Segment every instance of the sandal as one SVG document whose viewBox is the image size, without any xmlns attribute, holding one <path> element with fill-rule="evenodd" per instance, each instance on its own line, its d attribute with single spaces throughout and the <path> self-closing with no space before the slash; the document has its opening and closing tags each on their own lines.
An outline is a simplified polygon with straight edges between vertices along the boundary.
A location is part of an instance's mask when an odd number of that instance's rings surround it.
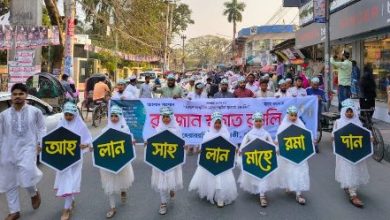
<svg viewBox="0 0 390 220">
<path fill-rule="evenodd" d="M 297 196 L 299 195 L 296 196 L 296 201 L 301 205 L 305 205 L 306 203 L 306 202 L 305 198 L 301 195 Z"/>
<path fill-rule="evenodd" d="M 127 199 L 127 193 L 125 192 L 121 192 L 121 201 L 122 203 L 126 203 Z"/>
<path fill-rule="evenodd" d="M 113 208 L 106 213 L 106 218 L 109 219 L 113 218 L 114 217 L 116 213 L 116 209 L 114 208 Z"/>
<path fill-rule="evenodd" d="M 350 197 L 350 201 L 355 207 L 362 208 L 363 208 L 364 204 L 358 197 L 359 196 L 352 196 Z"/>
<path fill-rule="evenodd" d="M 218 201 L 217 204 L 218 209 L 219 208 L 223 208 L 224 206 L 224 202 L 222 201 Z"/>
<path fill-rule="evenodd" d="M 268 206 L 268 204 L 267 200 L 265 196 L 260 196 L 260 206 L 264 208 Z"/>
<path fill-rule="evenodd" d="M 167 212 L 167 204 L 161 204 L 159 210 L 159 214 L 161 215 L 165 215 Z"/>
<path fill-rule="evenodd" d="M 61 220 L 70 220 L 71 216 L 71 212 L 70 209 L 63 209 L 62 215 L 61 216 Z"/>
</svg>

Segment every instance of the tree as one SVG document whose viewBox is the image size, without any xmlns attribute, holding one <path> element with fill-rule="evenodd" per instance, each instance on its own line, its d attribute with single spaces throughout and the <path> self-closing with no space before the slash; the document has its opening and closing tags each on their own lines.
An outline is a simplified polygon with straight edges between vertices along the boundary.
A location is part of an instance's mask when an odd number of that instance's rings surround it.
<svg viewBox="0 0 390 220">
<path fill-rule="evenodd" d="M 185 48 L 187 53 L 186 58 L 186 65 L 188 69 L 193 68 L 209 68 L 217 65 L 221 63 L 226 63 L 228 60 L 228 50 L 230 43 L 230 41 L 224 38 L 219 37 L 217 36 L 207 35 L 200 37 L 189 39 Z"/>
<path fill-rule="evenodd" d="M 194 24 L 194 20 L 192 20 L 191 16 L 192 12 L 187 4 L 180 3 L 174 10 L 173 13 L 173 17 L 172 32 L 175 34 L 179 34 L 187 29 L 188 25 L 193 24 Z"/>
<path fill-rule="evenodd" d="M 246 5 L 242 2 L 238 2 L 237 0 L 231 0 L 231 2 L 226 2 L 224 3 L 225 9 L 223 13 L 223 15 L 227 16 L 228 21 L 229 23 L 233 23 L 233 36 L 232 47 L 233 59 L 235 55 L 235 46 L 236 30 L 236 26 L 237 22 L 241 22 L 242 20 L 242 13 L 245 9 Z"/>
</svg>

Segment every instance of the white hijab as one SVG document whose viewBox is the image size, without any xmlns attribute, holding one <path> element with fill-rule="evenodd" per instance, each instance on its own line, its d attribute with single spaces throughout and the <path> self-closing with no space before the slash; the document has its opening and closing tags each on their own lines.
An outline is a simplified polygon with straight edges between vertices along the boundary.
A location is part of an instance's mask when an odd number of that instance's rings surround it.
<svg viewBox="0 0 390 220">
<path fill-rule="evenodd" d="M 299 127 L 306 129 L 305 125 L 304 124 L 300 119 L 299 116 L 295 122 L 290 121 L 288 117 L 290 115 L 286 114 L 277 130 L 277 134 L 281 133 L 283 131 L 291 125 L 293 124 Z"/>
<path fill-rule="evenodd" d="M 82 145 L 92 144 L 92 137 L 89 131 L 89 130 L 84 122 L 81 118 L 78 112 L 74 114 L 74 119 L 71 121 L 70 122 L 65 119 L 63 114 L 60 120 L 58 125 L 57 128 L 62 127 L 66 128 L 67 129 L 80 136 L 80 141 Z"/>
<path fill-rule="evenodd" d="M 337 128 L 340 128 L 350 123 L 353 123 L 359 126 L 362 126 L 362 124 L 359 118 L 358 112 L 356 108 L 351 106 L 349 107 L 343 107 L 341 110 L 340 117 L 341 118 L 337 120 Z M 352 110 L 354 114 L 352 118 L 350 119 L 345 116 L 346 113 L 348 109 L 352 109 Z"/>
<path fill-rule="evenodd" d="M 125 133 L 133 135 L 132 134 L 129 128 L 123 115 L 118 115 L 119 119 L 120 120 L 116 123 L 113 123 L 109 118 L 108 123 L 106 126 L 102 131 L 102 133 L 103 133 L 109 129 L 111 128 L 116 130 L 121 131 Z"/>
<path fill-rule="evenodd" d="M 227 140 L 230 140 L 230 133 L 223 121 L 222 119 L 216 118 L 214 119 L 212 119 L 211 124 L 208 130 L 205 134 L 203 138 L 203 141 L 206 141 L 214 138 L 218 136 L 222 136 L 223 137 Z M 218 130 L 217 131 L 214 127 L 214 125 L 217 120 L 220 120 L 222 125 L 220 129 Z"/>
<path fill-rule="evenodd" d="M 270 134 L 263 128 L 263 126 L 260 128 L 256 128 L 254 125 L 253 127 L 246 135 L 247 138 L 244 138 L 245 141 L 247 141 L 247 143 L 243 143 L 241 144 L 246 144 L 253 140 L 254 139 L 258 138 L 264 140 L 268 142 L 272 142 L 272 138 Z"/>
<path fill-rule="evenodd" d="M 163 120 L 163 115 L 160 115 L 159 124 L 157 128 L 156 129 L 157 132 L 159 133 L 163 131 L 168 130 L 173 133 L 180 137 L 182 137 L 181 129 L 179 125 L 177 124 L 176 119 L 174 115 L 171 115 L 169 116 L 171 119 L 170 123 L 168 125 L 164 124 L 162 118 Z"/>
</svg>

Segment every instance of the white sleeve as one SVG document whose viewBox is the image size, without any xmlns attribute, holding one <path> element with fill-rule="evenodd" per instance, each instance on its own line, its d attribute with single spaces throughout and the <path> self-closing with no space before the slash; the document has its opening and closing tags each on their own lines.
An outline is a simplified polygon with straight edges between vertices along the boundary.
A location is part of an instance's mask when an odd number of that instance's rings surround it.
<svg viewBox="0 0 390 220">
<path fill-rule="evenodd" d="M 44 117 L 41 111 L 37 109 L 36 110 L 36 114 L 35 112 L 36 118 L 36 123 L 37 133 L 37 137 L 36 135 L 37 140 L 36 142 L 40 144 L 42 139 L 46 134 L 47 130 L 46 131 L 46 126 Z"/>
</svg>

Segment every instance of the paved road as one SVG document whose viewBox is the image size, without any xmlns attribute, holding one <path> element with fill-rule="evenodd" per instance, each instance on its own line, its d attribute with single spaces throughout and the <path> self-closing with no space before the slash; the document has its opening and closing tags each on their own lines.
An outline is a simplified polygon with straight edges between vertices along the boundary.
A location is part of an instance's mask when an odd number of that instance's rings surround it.
<svg viewBox="0 0 390 220">
<path fill-rule="evenodd" d="M 116 219 L 181 219 L 253 219 L 257 218 L 268 219 L 294 219 L 307 220 L 352 219 L 356 220 L 365 219 L 388 220 L 390 215 L 390 164 L 386 162 L 378 163 L 369 159 L 369 169 L 371 176 L 370 184 L 361 188 L 360 194 L 366 205 L 364 209 L 355 208 L 349 203 L 344 193 L 334 179 L 335 159 L 333 155 L 330 140 L 330 136 L 326 134 L 321 144 L 322 152 L 310 160 L 311 186 L 310 192 L 305 193 L 308 201 L 306 206 L 301 206 L 296 203 L 293 196 L 286 195 L 281 189 L 268 194 L 270 206 L 264 209 L 259 206 L 257 196 L 247 194 L 240 190 L 238 199 L 232 204 L 222 209 L 217 208 L 204 200 L 200 200 L 195 193 L 184 190 L 178 192 L 176 199 L 169 206 L 168 213 L 165 217 L 158 215 L 159 195 L 151 190 L 150 186 L 151 168 L 143 162 L 143 148 L 138 146 L 137 151 L 138 158 L 133 162 L 136 180 L 130 190 L 127 204 L 119 205 Z M 100 178 L 98 170 L 91 165 L 91 154 L 85 156 L 81 194 L 76 198 L 76 209 L 73 216 L 73 220 L 93 220 L 104 219 L 108 206 L 108 201 L 101 188 Z M 44 176 L 39 186 L 43 201 L 39 210 L 33 212 L 27 193 L 21 189 L 22 211 L 22 219 L 29 220 L 47 220 L 60 219 L 63 203 L 62 199 L 56 198 L 52 188 L 54 181 L 54 172 L 47 167 L 41 166 Z M 187 161 L 183 169 L 184 183 L 187 187 L 196 167 L 196 157 L 192 156 Z M 8 211 L 4 195 L 0 195 L 0 219 L 4 219 Z M 99 130 L 91 128 L 92 133 L 96 136 Z M 240 173 L 235 170 L 236 177 Z"/>
</svg>

